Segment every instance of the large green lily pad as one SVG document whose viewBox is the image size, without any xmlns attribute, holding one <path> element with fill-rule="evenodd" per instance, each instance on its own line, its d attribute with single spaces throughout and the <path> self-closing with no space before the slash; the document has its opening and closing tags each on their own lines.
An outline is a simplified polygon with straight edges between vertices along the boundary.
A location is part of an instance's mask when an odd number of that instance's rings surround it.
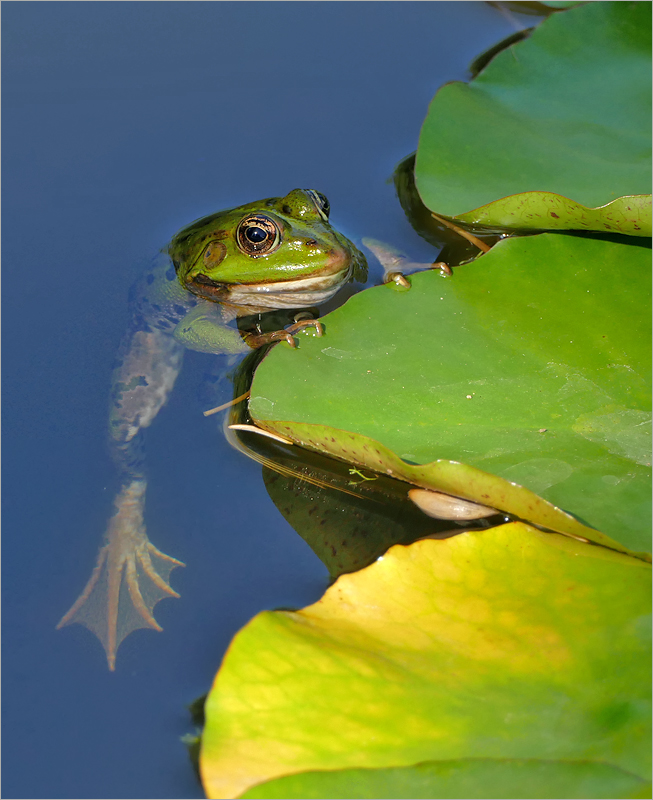
<svg viewBox="0 0 653 800">
<path fill-rule="evenodd" d="M 646 780 L 650 769 L 650 567 L 640 560 L 513 522 L 482 532 L 468 532 L 444 541 L 422 540 L 408 547 L 396 546 L 365 570 L 339 578 L 319 602 L 298 612 L 261 612 L 234 638 L 207 700 L 200 766 L 208 797 L 231 798 L 267 780 L 304 771 L 397 767 L 462 759 L 528 759 L 601 763 Z"/>
<path fill-rule="evenodd" d="M 594 2 L 552 15 L 538 26 L 529 38 L 501 51 L 471 83 L 454 82 L 441 87 L 432 102 L 420 136 L 415 169 L 417 188 L 426 206 L 435 212 L 472 224 L 519 229 L 577 229 L 619 232 L 642 236 L 651 236 L 651 4 L 646 2 Z"/>
<path fill-rule="evenodd" d="M 296 423 L 317 424 L 368 436 L 406 460 L 423 464 L 439 459 L 441 469 L 462 471 L 460 464 L 448 468 L 443 462 L 456 461 L 522 486 L 634 550 L 650 549 L 650 250 L 641 247 L 553 234 L 506 240 L 472 263 L 459 267 L 451 279 L 432 272 L 412 276 L 412 290 L 400 294 L 388 284 L 354 295 L 344 306 L 324 318 L 325 337 L 301 336 L 296 351 L 284 344 L 275 347 L 259 367 L 252 386 L 250 411 L 259 424 L 288 435 Z M 476 485 L 468 491 L 451 492 L 492 505 Z M 513 509 L 512 513 L 540 524 L 549 524 Z"/>
</svg>

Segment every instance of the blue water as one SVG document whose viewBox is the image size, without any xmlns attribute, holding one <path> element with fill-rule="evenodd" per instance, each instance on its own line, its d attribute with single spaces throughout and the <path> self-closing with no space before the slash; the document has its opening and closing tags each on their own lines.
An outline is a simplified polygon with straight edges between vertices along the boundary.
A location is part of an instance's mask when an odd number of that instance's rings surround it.
<svg viewBox="0 0 653 800">
<path fill-rule="evenodd" d="M 100 643 L 82 626 L 53 629 L 89 578 L 111 508 L 116 479 L 104 442 L 111 362 L 127 320 L 126 294 L 140 267 L 185 224 L 212 211 L 302 187 L 316 188 L 330 197 L 333 222 L 355 240 L 364 235 L 392 242 L 418 260 L 435 254 L 410 228 L 387 181 L 396 162 L 416 148 L 419 129 L 432 95 L 446 81 L 465 78 L 470 58 L 515 30 L 510 20 L 486 4 L 450 2 L 6 2 L 2 4 L 3 54 L 3 575 L 3 796 L 19 798 L 166 798 L 203 796 L 178 738 L 191 728 L 185 706 L 208 688 L 232 635 L 261 609 L 315 602 L 327 585 L 327 570 L 283 519 L 265 493 L 258 466 L 226 447 L 214 418 L 204 419 L 198 390 L 209 356 L 190 354 L 170 402 L 148 432 L 149 486 L 146 523 L 153 543 L 189 565 L 171 574 L 182 599 L 162 601 L 155 613 L 165 632 L 138 631 L 120 646 L 116 674 L 109 674 Z"/>
</svg>

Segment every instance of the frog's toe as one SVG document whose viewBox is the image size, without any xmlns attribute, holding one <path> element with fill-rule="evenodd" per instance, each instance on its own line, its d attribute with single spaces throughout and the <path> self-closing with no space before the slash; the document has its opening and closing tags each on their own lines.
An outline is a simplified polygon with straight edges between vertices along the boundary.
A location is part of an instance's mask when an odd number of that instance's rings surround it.
<svg viewBox="0 0 653 800">
<path fill-rule="evenodd" d="M 134 608 L 148 626 L 158 631 L 163 631 L 162 627 L 155 620 L 146 604 L 141 592 L 139 581 L 134 560 L 129 559 L 126 564 L 126 571 L 125 578 L 130 597 Z M 156 579 L 150 574 L 140 558 L 139 559 L 146 573 L 158 587 L 167 593 L 167 589 L 162 589 L 161 583 L 162 579 L 155 573 Z"/>
<path fill-rule="evenodd" d="M 397 288 L 406 290 L 411 288 L 410 282 L 403 272 L 397 271 L 386 272 L 384 276 L 384 283 L 394 283 Z"/>
<path fill-rule="evenodd" d="M 318 320 L 312 319 L 300 319 L 295 322 L 286 328 L 286 330 L 289 334 L 293 335 L 302 330 L 309 327 L 313 327 L 315 330 L 315 335 L 319 337 L 323 336 L 324 330 L 322 325 Z"/>
<path fill-rule="evenodd" d="M 443 277 L 449 277 L 453 276 L 453 271 L 447 263 L 442 261 L 438 261 L 433 263 L 431 269 L 438 269 Z"/>
<path fill-rule="evenodd" d="M 179 566 L 186 567 L 185 563 L 166 554 L 161 551 L 148 541 L 147 546 L 148 551 L 155 556 L 162 559 L 167 562 L 175 566 Z"/>
<path fill-rule="evenodd" d="M 178 598 L 180 596 L 159 573 L 153 565 L 151 555 L 166 562 L 166 570 L 168 574 L 176 566 L 185 566 L 184 563 L 165 554 L 158 550 L 155 546 L 148 542 L 147 549 L 139 552 L 138 557 L 142 569 L 158 589 L 170 596 Z"/>
</svg>

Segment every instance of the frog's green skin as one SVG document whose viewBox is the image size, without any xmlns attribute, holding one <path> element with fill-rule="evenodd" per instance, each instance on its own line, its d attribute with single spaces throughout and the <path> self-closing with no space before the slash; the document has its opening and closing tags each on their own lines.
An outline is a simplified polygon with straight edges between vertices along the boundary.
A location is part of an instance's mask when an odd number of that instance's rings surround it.
<svg viewBox="0 0 653 800">
<path fill-rule="evenodd" d="M 142 444 L 143 432 L 164 405 L 178 375 L 185 348 L 213 354 L 237 354 L 274 340 L 292 340 L 289 332 L 244 336 L 229 322 L 238 317 L 270 310 L 314 306 L 331 298 L 343 284 L 353 279 L 365 281 L 367 264 L 357 248 L 329 224 L 327 199 L 315 191 L 296 189 L 283 198 L 271 198 L 205 217 L 182 230 L 133 288 L 130 296 L 131 322 L 121 344 L 113 375 L 109 423 L 111 451 L 122 475 L 122 483 L 95 570 L 81 595 L 57 627 L 77 622 L 95 632 L 105 648 L 110 669 L 114 669 L 116 651 L 121 641 L 132 631 L 145 626 L 161 630 L 151 614 L 155 603 L 166 596 L 177 596 L 167 582 L 170 571 L 182 563 L 160 552 L 147 539 L 143 518 L 146 485 Z"/>
</svg>

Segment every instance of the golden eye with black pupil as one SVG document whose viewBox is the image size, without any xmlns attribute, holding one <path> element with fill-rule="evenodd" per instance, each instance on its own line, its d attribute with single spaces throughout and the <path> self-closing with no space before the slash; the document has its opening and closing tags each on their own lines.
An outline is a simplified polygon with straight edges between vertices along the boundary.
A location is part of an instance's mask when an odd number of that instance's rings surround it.
<svg viewBox="0 0 653 800">
<path fill-rule="evenodd" d="M 269 254 L 278 248 L 281 242 L 281 231 L 278 224 L 271 218 L 264 215 L 257 214 L 248 216 L 241 221 L 236 232 L 236 240 L 239 247 L 246 254 L 255 257 Z"/>
<path fill-rule="evenodd" d="M 326 196 L 321 193 L 314 190 L 306 190 L 315 204 L 320 216 L 326 221 L 328 220 L 330 211 L 330 204 Z"/>
</svg>

